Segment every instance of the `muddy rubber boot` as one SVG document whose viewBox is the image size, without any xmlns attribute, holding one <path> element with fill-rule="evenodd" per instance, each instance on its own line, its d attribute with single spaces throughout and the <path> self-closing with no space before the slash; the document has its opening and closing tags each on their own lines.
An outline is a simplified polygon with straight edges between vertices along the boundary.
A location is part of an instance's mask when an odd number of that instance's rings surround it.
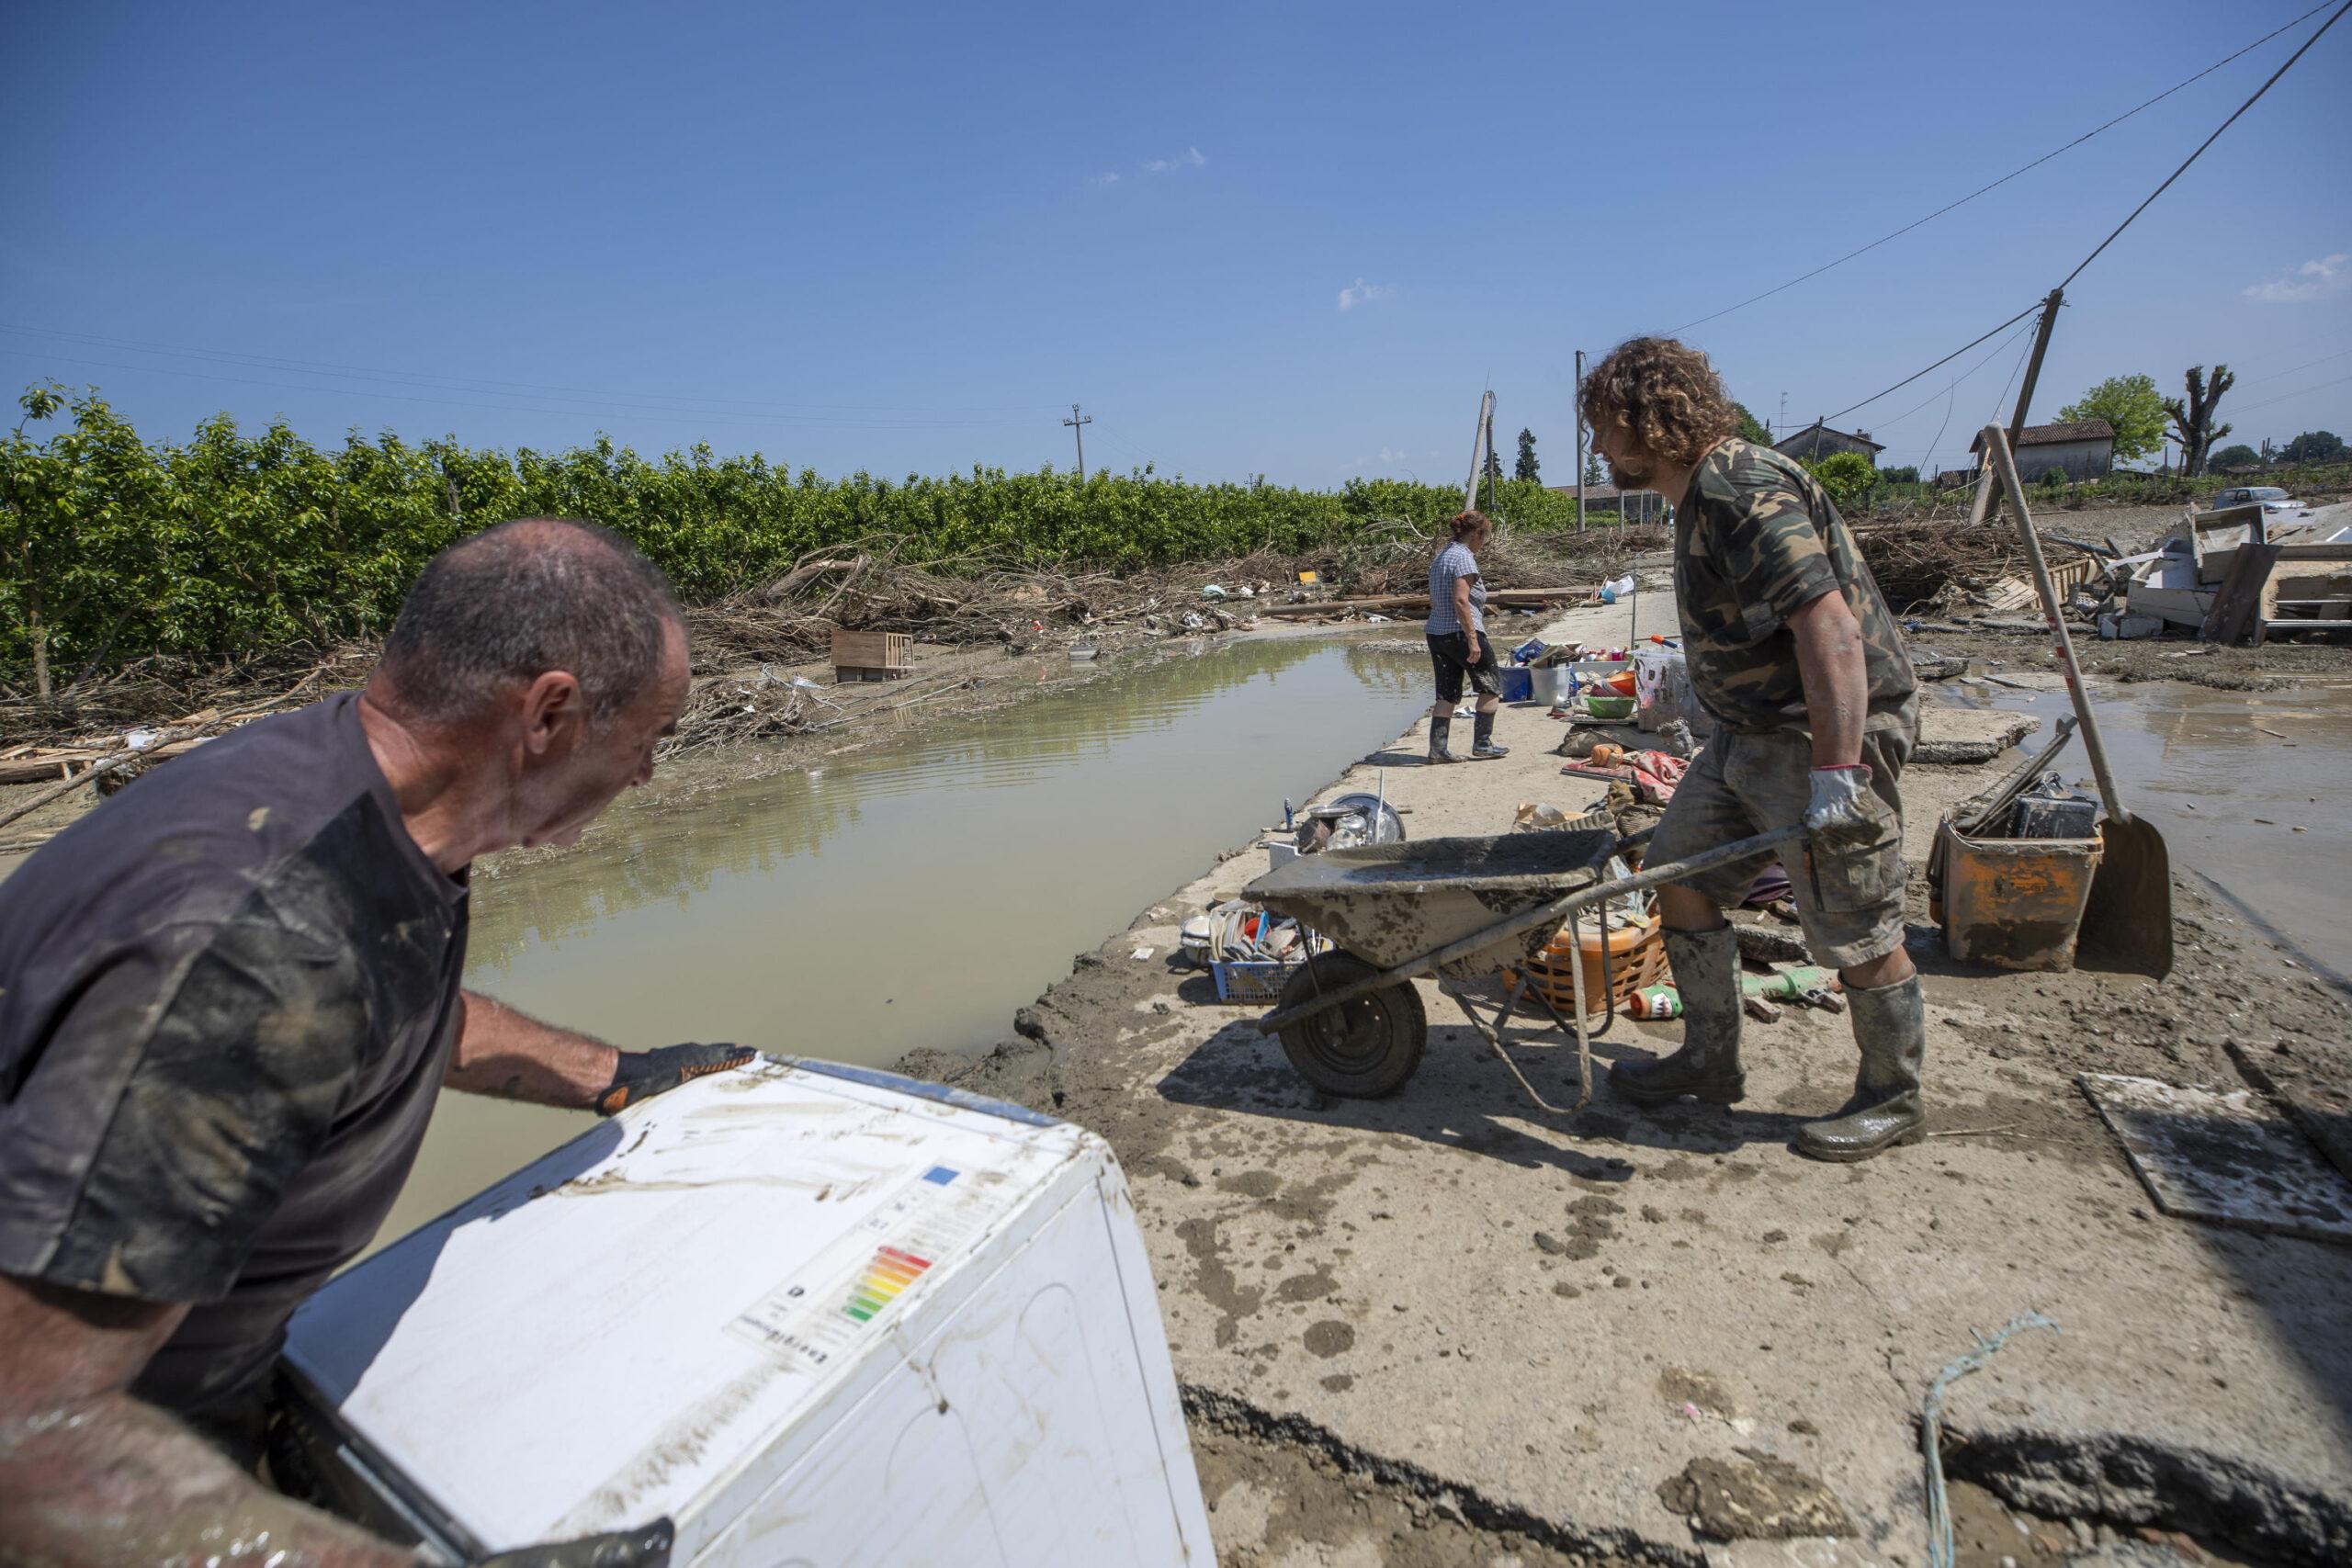
<svg viewBox="0 0 2352 1568">
<path fill-rule="evenodd" d="M 1451 716 L 1442 719 L 1432 717 L 1430 723 L 1430 741 L 1428 760 L 1430 763 L 1452 763 L 1464 760 L 1449 751 L 1448 741 L 1452 722 Z"/>
<path fill-rule="evenodd" d="M 1620 1094 L 1640 1106 L 1664 1105 L 1687 1095 L 1725 1106 L 1744 1099 L 1744 1076 L 1738 1056 L 1743 1014 L 1736 932 L 1727 925 L 1707 931 L 1667 931 L 1664 935 L 1672 977 L 1681 998 L 1685 1037 L 1681 1048 L 1668 1057 L 1620 1061 L 1611 1066 L 1611 1081 Z"/>
<path fill-rule="evenodd" d="M 1493 712 L 1478 712 L 1474 716 L 1474 741 L 1471 755 L 1474 759 L 1486 760 L 1497 759 L 1508 755 L 1509 748 L 1494 743 L 1492 735 L 1496 716 Z"/>
<path fill-rule="evenodd" d="M 1835 1117 L 1801 1126 L 1795 1141 L 1796 1153 L 1812 1158 L 1838 1162 L 1860 1161 L 1895 1145 L 1919 1142 L 1927 1134 L 1920 1090 L 1925 1045 L 1924 996 L 1917 975 L 1897 985 L 1870 989 L 1848 988 L 1845 993 L 1861 1060 L 1853 1096 Z"/>
</svg>

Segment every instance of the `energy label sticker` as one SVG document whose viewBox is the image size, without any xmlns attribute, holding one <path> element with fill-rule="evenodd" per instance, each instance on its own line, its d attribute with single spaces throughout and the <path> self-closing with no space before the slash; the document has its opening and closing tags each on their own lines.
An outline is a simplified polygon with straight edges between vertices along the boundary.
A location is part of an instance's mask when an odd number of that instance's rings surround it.
<svg viewBox="0 0 2352 1568">
<path fill-rule="evenodd" d="M 913 1178 L 882 1207 L 737 1317 L 729 1327 L 800 1370 L 819 1374 L 869 1339 L 900 1300 L 935 1269 L 962 1253 L 983 1228 L 993 1208 L 989 1182 L 951 1167 L 935 1165 Z"/>
</svg>

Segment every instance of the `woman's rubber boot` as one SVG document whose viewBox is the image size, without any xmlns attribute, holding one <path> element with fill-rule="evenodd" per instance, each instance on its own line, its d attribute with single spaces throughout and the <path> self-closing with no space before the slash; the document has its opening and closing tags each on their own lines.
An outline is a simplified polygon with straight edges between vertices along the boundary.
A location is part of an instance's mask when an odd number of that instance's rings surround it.
<svg viewBox="0 0 2352 1568">
<path fill-rule="evenodd" d="M 1845 992 L 1860 1060 L 1854 1095 L 1835 1117 L 1801 1126 L 1795 1140 L 1796 1152 L 1810 1158 L 1850 1163 L 1868 1158 L 1893 1145 L 1919 1142 L 1927 1134 L 1920 1092 L 1925 1044 L 1924 997 L 1917 975 L 1897 985 L 1868 989 L 1849 987 Z"/>
<path fill-rule="evenodd" d="M 1494 743 L 1492 736 L 1496 715 L 1491 710 L 1476 713 L 1474 719 L 1474 741 L 1471 755 L 1474 759 L 1486 760 L 1497 759 L 1508 755 L 1510 748 Z"/>
<path fill-rule="evenodd" d="M 1450 751 L 1447 744 L 1453 718 L 1449 716 L 1443 718 L 1432 717 L 1430 722 L 1429 762 L 1435 764 L 1458 762 L 1464 760 Z"/>
<path fill-rule="evenodd" d="M 1745 1087 L 1739 1055 L 1743 1010 L 1736 932 L 1728 925 L 1706 931 L 1666 931 L 1664 938 L 1673 978 L 1683 1006 L 1684 1042 L 1680 1049 L 1665 1058 L 1628 1059 L 1611 1065 L 1611 1080 L 1619 1094 L 1641 1106 L 1664 1105 L 1687 1095 L 1717 1104 L 1730 1105 L 1743 1099 Z"/>
</svg>

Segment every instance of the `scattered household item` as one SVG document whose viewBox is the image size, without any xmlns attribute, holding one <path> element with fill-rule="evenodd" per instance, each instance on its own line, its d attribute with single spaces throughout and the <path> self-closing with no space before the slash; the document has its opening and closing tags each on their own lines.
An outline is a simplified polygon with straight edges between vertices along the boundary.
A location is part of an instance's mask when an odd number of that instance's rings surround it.
<svg viewBox="0 0 2352 1568">
<path fill-rule="evenodd" d="M 1274 1000 L 1286 978 L 1311 954 L 1329 946 L 1294 919 L 1274 914 L 1245 899 L 1223 901 L 1203 915 L 1186 921 L 1182 929 L 1179 951 L 1196 967 L 1209 968 L 1219 1001 L 1261 1003 Z"/>
<path fill-rule="evenodd" d="M 1929 853 L 1930 918 L 1940 925 L 1952 957 L 2017 970 L 2068 970 L 2074 966 L 2078 937 L 2104 852 L 2099 836 L 2073 840 L 1971 837 L 1947 819 L 1939 826 Z"/>
<path fill-rule="evenodd" d="M 1095 660 L 1099 655 L 1099 649 L 1093 646 L 1082 645 L 1074 645 L 1068 649 L 1069 659 L 1075 661 L 1083 661 Z"/>
<path fill-rule="evenodd" d="M 1635 698 L 1612 694 L 1593 694 L 1581 698 L 1588 712 L 1592 717 L 1613 723 L 1625 722 L 1633 717 L 1635 706 Z"/>
<path fill-rule="evenodd" d="M 1557 706 L 1570 700 L 1573 691 L 1573 671 L 1565 665 L 1531 665 L 1528 671 L 1532 700 L 1553 706 Z"/>
<path fill-rule="evenodd" d="M 2154 824 L 2127 811 L 2120 801 L 2083 683 L 2059 600 L 2050 580 L 2013 458 L 2000 426 L 1988 424 L 1984 433 L 1985 451 L 1992 457 L 1984 484 L 1990 486 L 1996 473 L 2018 520 L 2019 536 L 2055 642 L 2057 656 L 2107 811 L 2102 853 L 2092 863 L 2093 880 L 2080 922 L 2080 950 L 2096 964 L 2164 978 L 2173 966 L 2173 923 L 2168 848 Z"/>
<path fill-rule="evenodd" d="M 2222 505 L 2188 515 L 2155 550 L 2118 561 L 2126 611 L 2196 633 L 2210 642 L 2262 644 L 2268 637 L 2319 631 L 2339 636 L 2352 629 L 2352 504 L 2339 502 L 2281 515 L 2255 503 Z"/>
<path fill-rule="evenodd" d="M 2121 1075 L 2085 1074 L 2077 1083 L 2118 1139 L 2156 1206 L 2167 1214 L 2324 1242 L 2352 1243 L 2352 1182 L 2324 1160 L 2293 1123 L 2251 1089 L 2214 1090 Z"/>
<path fill-rule="evenodd" d="M 2014 805 L 2009 835 L 2018 840 L 2057 839 L 2081 840 L 2095 837 L 2098 805 L 2095 798 L 2069 788 L 2057 773 L 2051 773 L 2021 794 Z"/>
<path fill-rule="evenodd" d="M 1203 599 L 1220 600 L 1229 597 L 1227 592 L 1222 585 L 1212 583 L 1203 586 L 1202 594 Z"/>
<path fill-rule="evenodd" d="M 1510 982 L 1491 1022 L 1453 982 L 1491 976 L 1540 955 L 1564 926 L 1573 944 L 1610 905 L 1714 867 L 1770 852 L 1803 837 L 1802 828 L 1790 828 L 1723 845 L 1697 856 L 1612 879 L 1607 873 L 1618 841 L 1614 830 L 1600 829 L 1429 840 L 1409 845 L 1375 845 L 1300 859 L 1250 884 L 1246 895 L 1329 937 L 1336 951 L 1314 956 L 1285 986 L 1276 1010 L 1256 1021 L 1261 1033 L 1278 1034 L 1294 1068 L 1326 1093 L 1373 1099 L 1396 1091 L 1418 1067 L 1426 1044 L 1427 1017 L 1413 978 L 1430 974 L 1536 1106 L 1560 1115 L 1580 1111 L 1591 1099 L 1589 994 L 1574 998 L 1565 1015 L 1540 994 L 1532 999 L 1577 1046 L 1579 1095 L 1573 1107 L 1555 1107 L 1520 1073 L 1498 1033 L 1527 990 Z M 1568 964 L 1572 993 L 1583 987 L 1583 965 Z M 1615 1010 L 1611 998 L 1602 1009 L 1604 1033 Z"/>
<path fill-rule="evenodd" d="M 1507 703 L 1523 703 L 1533 700 L 1532 672 L 1522 666 L 1506 665 L 1498 669 L 1500 700 Z"/>
<path fill-rule="evenodd" d="M 2133 640 L 2160 636 L 2165 623 L 2158 615 L 2110 610 L 2100 612 L 2096 622 L 2101 640 Z"/>
<path fill-rule="evenodd" d="M 1682 1006 L 1678 988 L 1671 985 L 1653 985 L 1640 989 L 1628 1000 L 1627 1010 L 1630 1017 L 1641 1021 L 1657 1021 L 1670 1020 L 1682 1014 Z"/>
<path fill-rule="evenodd" d="M 1700 701 L 1689 676 L 1685 653 L 1681 648 L 1658 642 L 1638 648 L 1633 655 L 1634 693 L 1636 702 L 1634 717 L 1637 728 L 1657 733 L 1671 724 L 1682 724 L 1690 737 L 1702 739 L 1713 732 L 1714 721 Z"/>
<path fill-rule="evenodd" d="M 1575 1007 L 1579 996 L 1588 998 L 1588 1010 L 1599 1014 L 1610 1005 L 1630 1011 L 1634 996 L 1665 981 L 1667 965 L 1662 930 L 1653 913 L 1645 913 L 1624 924 L 1613 924 L 1606 931 L 1584 930 L 1572 940 L 1564 931 L 1524 965 L 1524 976 L 1529 987 L 1561 1012 Z M 1581 964 L 1581 976 L 1571 973 L 1571 964 Z M 1506 968 L 1507 981 L 1520 972 Z"/>
<path fill-rule="evenodd" d="M 1548 647 L 1539 638 L 1532 638 L 1511 650 L 1512 662 L 1522 665 L 1532 664 Z"/>
<path fill-rule="evenodd" d="M 1313 570 L 1301 570 L 1296 573 L 1296 580 L 1300 584 L 1309 586 L 1317 585 L 1320 581 L 1318 573 Z"/>
<path fill-rule="evenodd" d="M 1146 1250 L 1112 1150 L 1083 1129 L 956 1090 L 856 1067 L 779 1059 L 701 1079 L 628 1109 L 335 1278 L 295 1314 L 284 1350 L 295 1438 L 331 1492 L 372 1527 L 454 1563 L 545 1540 L 673 1520 L 675 1568 L 764 1559 L 743 1549 L 759 1539 L 812 1562 L 1204 1562 L 1211 1540 Z"/>
<path fill-rule="evenodd" d="M 837 627 L 831 632 L 831 646 L 836 682 L 891 680 L 910 675 L 911 634 L 844 630 Z"/>
<path fill-rule="evenodd" d="M 1630 573 L 1604 583 L 1598 592 L 1600 603 L 1604 604 L 1613 604 L 1621 598 L 1632 594 L 1635 585 L 1635 578 Z"/>
</svg>

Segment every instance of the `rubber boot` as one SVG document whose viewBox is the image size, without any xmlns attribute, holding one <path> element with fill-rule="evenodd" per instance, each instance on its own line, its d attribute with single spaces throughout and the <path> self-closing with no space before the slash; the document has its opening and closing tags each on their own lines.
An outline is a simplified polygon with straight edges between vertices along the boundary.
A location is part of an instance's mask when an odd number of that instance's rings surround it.
<svg viewBox="0 0 2352 1568">
<path fill-rule="evenodd" d="M 1666 931 L 1664 939 L 1674 982 L 1682 1000 L 1683 1046 L 1667 1058 L 1628 1059 L 1611 1065 L 1611 1078 L 1619 1094 L 1639 1105 L 1664 1105 L 1687 1095 L 1726 1106 L 1744 1099 L 1744 1074 L 1738 1058 L 1743 1013 L 1736 932 L 1727 925 L 1705 931 Z"/>
<path fill-rule="evenodd" d="M 1450 715 L 1444 718 L 1432 717 L 1430 722 L 1430 740 L 1428 761 L 1431 763 L 1452 763 L 1464 760 L 1449 751 L 1448 745 L 1452 718 Z"/>
<path fill-rule="evenodd" d="M 1496 715 L 1493 711 L 1479 711 L 1474 716 L 1474 742 L 1471 754 L 1474 759 L 1482 760 L 1497 759 L 1508 755 L 1509 748 L 1493 742 L 1492 736 Z"/>
<path fill-rule="evenodd" d="M 1925 1045 L 1924 997 L 1917 975 L 1896 985 L 1869 989 L 1847 988 L 1846 996 L 1860 1060 L 1854 1095 L 1834 1117 L 1802 1126 L 1795 1140 L 1796 1152 L 1810 1158 L 1838 1162 L 1860 1161 L 1895 1145 L 1919 1142 L 1927 1134 L 1920 1090 Z"/>
</svg>

